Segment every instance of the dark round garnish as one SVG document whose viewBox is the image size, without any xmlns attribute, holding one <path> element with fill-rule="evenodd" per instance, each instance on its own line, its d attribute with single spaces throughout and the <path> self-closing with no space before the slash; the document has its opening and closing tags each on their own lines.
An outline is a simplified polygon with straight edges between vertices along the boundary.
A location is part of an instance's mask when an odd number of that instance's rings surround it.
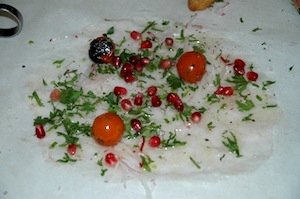
<svg viewBox="0 0 300 199">
<path fill-rule="evenodd" d="M 111 62 L 112 59 L 114 54 L 115 46 L 113 42 L 110 38 L 105 35 L 95 39 L 90 43 L 89 56 L 93 62 L 98 63 L 107 63 Z"/>
</svg>

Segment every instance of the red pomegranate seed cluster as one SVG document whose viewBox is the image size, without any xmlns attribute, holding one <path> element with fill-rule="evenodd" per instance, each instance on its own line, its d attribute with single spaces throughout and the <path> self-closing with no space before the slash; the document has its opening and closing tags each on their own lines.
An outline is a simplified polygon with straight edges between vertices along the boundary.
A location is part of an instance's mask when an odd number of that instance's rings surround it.
<svg viewBox="0 0 300 199">
<path fill-rule="evenodd" d="M 246 72 L 245 65 L 246 67 L 246 63 L 241 59 L 235 59 L 233 63 L 231 64 L 230 64 L 230 60 L 227 59 L 221 56 L 220 58 L 222 62 L 223 62 L 227 65 L 232 65 L 233 65 L 233 69 L 236 75 L 239 75 L 244 76 L 246 73 L 246 77 L 248 81 L 256 81 L 258 78 L 258 73 L 255 73 L 257 72 L 251 70 Z M 228 86 L 219 86 L 215 92 L 214 92 L 216 95 L 231 96 L 234 94 L 234 90 L 232 87 Z"/>
<path fill-rule="evenodd" d="M 258 78 L 258 73 L 255 72 L 251 70 L 246 72 L 245 68 L 246 64 L 243 60 L 239 59 L 236 59 L 234 62 L 233 68 L 235 73 L 239 75 L 243 75 L 242 76 L 246 73 L 246 78 L 250 81 L 256 81 Z"/>
<path fill-rule="evenodd" d="M 131 55 L 133 56 L 129 57 L 129 60 L 124 62 L 123 64 L 120 56 L 116 56 L 114 51 L 114 49 L 108 58 L 107 57 L 108 62 L 105 63 L 109 63 L 113 65 L 117 68 L 121 68 L 119 73 L 120 77 L 124 79 L 124 81 L 128 83 L 132 83 L 136 81 L 138 73 L 141 73 L 145 67 L 149 64 L 151 60 L 147 57 L 143 57 L 136 55 Z M 152 42 L 156 39 L 156 36 L 151 32 L 147 32 L 147 38 L 143 39 L 143 34 L 140 32 L 134 30 L 130 32 L 130 36 L 134 41 L 139 42 L 140 48 L 141 51 L 145 50 L 150 49 L 154 46 Z M 165 69 L 170 68 L 173 64 L 171 60 L 167 58 L 161 60 L 160 67 Z M 164 42 L 167 47 L 172 47 L 174 42 L 173 38 L 169 37 L 166 37 Z"/>
<path fill-rule="evenodd" d="M 216 95 L 230 96 L 233 95 L 234 91 L 234 89 L 232 87 L 228 86 L 222 87 L 224 86 L 220 86 L 215 92 Z"/>
<path fill-rule="evenodd" d="M 173 105 L 174 108 L 179 112 L 183 112 L 184 108 L 184 105 L 181 99 L 178 95 L 179 94 L 175 93 L 172 92 L 168 94 L 167 97 L 167 102 L 172 105 Z"/>
</svg>

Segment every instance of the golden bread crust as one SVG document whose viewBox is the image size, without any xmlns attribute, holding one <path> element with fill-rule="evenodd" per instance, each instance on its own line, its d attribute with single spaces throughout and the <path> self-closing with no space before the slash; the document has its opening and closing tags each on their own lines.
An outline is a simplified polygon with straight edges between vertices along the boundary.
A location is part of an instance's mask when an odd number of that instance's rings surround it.
<svg viewBox="0 0 300 199">
<path fill-rule="evenodd" d="M 207 8 L 214 3 L 215 0 L 188 0 L 188 8 L 192 11 L 203 10 Z"/>
</svg>

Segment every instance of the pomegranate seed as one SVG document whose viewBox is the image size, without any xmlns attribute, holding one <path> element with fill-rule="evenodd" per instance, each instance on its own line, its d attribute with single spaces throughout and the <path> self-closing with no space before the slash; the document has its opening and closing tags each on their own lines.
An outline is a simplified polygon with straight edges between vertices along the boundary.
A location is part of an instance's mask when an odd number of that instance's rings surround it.
<svg viewBox="0 0 300 199">
<path fill-rule="evenodd" d="M 245 63 L 244 61 L 240 59 L 236 59 L 234 62 L 234 64 L 233 68 L 235 72 L 236 73 L 240 75 L 244 75 L 245 73 Z"/>
<path fill-rule="evenodd" d="M 130 83 L 134 82 L 135 80 L 136 82 L 136 78 L 132 75 L 129 75 L 124 77 L 125 82 Z"/>
<path fill-rule="evenodd" d="M 144 67 L 140 61 L 136 63 L 135 62 L 134 67 L 135 71 L 140 72 L 142 72 Z"/>
<path fill-rule="evenodd" d="M 76 144 L 69 144 L 67 150 L 67 152 L 71 155 L 75 155 L 76 154 L 77 146 Z"/>
<path fill-rule="evenodd" d="M 144 97 L 142 93 L 138 93 L 134 98 L 134 104 L 137 106 L 141 106 L 143 103 L 143 97 Z"/>
<path fill-rule="evenodd" d="M 44 138 L 46 134 L 44 128 L 45 127 L 41 124 L 37 124 L 35 127 L 35 133 L 36 137 L 40 139 Z"/>
<path fill-rule="evenodd" d="M 179 99 L 179 96 L 175 93 L 172 92 L 168 94 L 167 97 L 167 102 L 172 103 L 172 105 L 175 101 L 175 100 Z"/>
<path fill-rule="evenodd" d="M 258 78 L 258 73 L 257 73 L 253 71 L 248 71 L 246 74 L 248 80 L 251 81 L 256 81 Z"/>
<path fill-rule="evenodd" d="M 236 74 L 242 75 L 246 74 L 245 73 L 244 67 L 238 66 L 234 66 L 233 68 Z"/>
<path fill-rule="evenodd" d="M 214 93 L 217 95 L 223 95 L 224 93 L 224 87 L 220 86 Z"/>
<path fill-rule="evenodd" d="M 199 112 L 193 112 L 191 115 L 191 119 L 193 123 L 199 123 L 201 119 L 201 113 Z"/>
<path fill-rule="evenodd" d="M 120 72 L 120 76 L 123 77 L 129 76 L 133 75 L 134 67 L 131 63 L 126 62 L 122 67 Z"/>
<path fill-rule="evenodd" d="M 153 107 L 160 107 L 162 103 L 162 102 L 159 96 L 155 95 L 156 96 L 152 96 L 151 99 L 151 103 Z"/>
<path fill-rule="evenodd" d="M 244 67 L 245 67 L 246 64 L 245 63 L 242 59 L 235 59 L 234 64 L 235 66 Z"/>
<path fill-rule="evenodd" d="M 172 92 L 168 94 L 167 97 L 167 102 L 171 103 L 177 111 L 182 112 L 183 112 L 184 106 L 183 102 L 182 101 L 179 96 L 175 93 L 172 93 Z"/>
<path fill-rule="evenodd" d="M 134 65 L 139 62 L 140 62 L 140 57 L 136 55 L 131 56 L 129 58 L 129 62 Z"/>
<path fill-rule="evenodd" d="M 135 132 L 140 132 L 142 129 L 142 125 L 140 121 L 141 120 L 136 119 L 132 119 L 130 123 L 132 128 Z"/>
<path fill-rule="evenodd" d="M 140 32 L 136 31 L 131 31 L 130 36 L 133 40 L 141 40 L 142 36 L 142 34 Z"/>
<path fill-rule="evenodd" d="M 132 104 L 130 100 L 128 99 L 122 99 L 120 102 L 121 108 L 126 111 L 130 111 L 131 110 L 133 105 Z"/>
<path fill-rule="evenodd" d="M 225 87 L 220 86 L 215 92 L 216 95 L 220 95 L 229 96 L 233 95 L 234 90 L 233 89 L 232 87 L 227 87 L 229 86 Z"/>
<path fill-rule="evenodd" d="M 175 109 L 179 112 L 183 112 L 184 108 L 184 105 L 182 101 L 180 101 L 182 100 L 178 98 L 178 99 L 174 101 L 173 105 Z"/>
<path fill-rule="evenodd" d="M 150 146 L 154 148 L 159 146 L 161 142 L 161 140 L 159 136 L 156 135 L 152 136 L 149 140 L 149 142 L 148 142 Z"/>
<path fill-rule="evenodd" d="M 172 47 L 174 42 L 173 38 L 169 37 L 166 37 L 165 40 L 165 45 L 169 47 Z"/>
<path fill-rule="evenodd" d="M 232 87 L 224 87 L 223 90 L 223 95 L 225 96 L 229 96 L 233 95 L 233 93 L 234 91 Z"/>
<path fill-rule="evenodd" d="M 115 90 L 113 91 L 116 96 L 125 96 L 127 93 L 127 89 L 123 87 L 117 86 L 113 89 Z"/>
<path fill-rule="evenodd" d="M 147 93 L 148 96 L 152 96 L 156 95 L 157 91 L 157 87 L 155 86 L 150 86 L 149 88 L 148 86 Z"/>
<path fill-rule="evenodd" d="M 112 60 L 112 64 L 116 67 L 119 68 L 121 65 L 121 60 L 120 56 L 113 56 Z"/>
<path fill-rule="evenodd" d="M 152 42 L 148 39 L 146 40 L 141 42 L 140 48 L 143 49 L 153 48 L 152 47 Z"/>
<path fill-rule="evenodd" d="M 169 59 L 162 59 L 160 62 L 160 68 L 165 69 L 169 69 L 172 65 L 172 61 Z"/>
<path fill-rule="evenodd" d="M 147 57 L 142 57 L 140 60 L 142 65 L 144 66 L 150 63 L 150 59 Z"/>
<path fill-rule="evenodd" d="M 61 91 L 58 89 L 53 89 L 51 93 L 50 92 L 50 97 L 51 101 L 59 101 L 61 97 Z"/>
<path fill-rule="evenodd" d="M 107 153 L 105 156 L 105 161 L 108 165 L 112 166 L 116 165 L 118 161 L 117 156 L 113 153 L 109 152 L 111 153 Z"/>
</svg>

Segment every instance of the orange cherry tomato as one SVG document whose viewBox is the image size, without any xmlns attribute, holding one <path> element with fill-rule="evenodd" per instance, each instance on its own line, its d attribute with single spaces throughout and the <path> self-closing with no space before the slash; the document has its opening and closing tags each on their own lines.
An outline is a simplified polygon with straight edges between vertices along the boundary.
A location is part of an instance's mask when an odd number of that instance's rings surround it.
<svg viewBox="0 0 300 199">
<path fill-rule="evenodd" d="M 203 76 L 206 71 L 206 58 L 202 53 L 194 51 L 190 51 L 183 53 L 180 57 L 176 65 L 178 74 L 180 78 L 189 83 L 195 83 L 201 80 Z"/>
<path fill-rule="evenodd" d="M 117 144 L 121 139 L 123 135 L 125 128 L 124 122 L 123 121 L 120 117 L 120 116 L 115 113 L 111 112 L 107 112 L 96 117 L 93 123 L 92 128 L 92 134 L 94 138 L 100 145 L 107 146 L 112 146 Z"/>
</svg>

